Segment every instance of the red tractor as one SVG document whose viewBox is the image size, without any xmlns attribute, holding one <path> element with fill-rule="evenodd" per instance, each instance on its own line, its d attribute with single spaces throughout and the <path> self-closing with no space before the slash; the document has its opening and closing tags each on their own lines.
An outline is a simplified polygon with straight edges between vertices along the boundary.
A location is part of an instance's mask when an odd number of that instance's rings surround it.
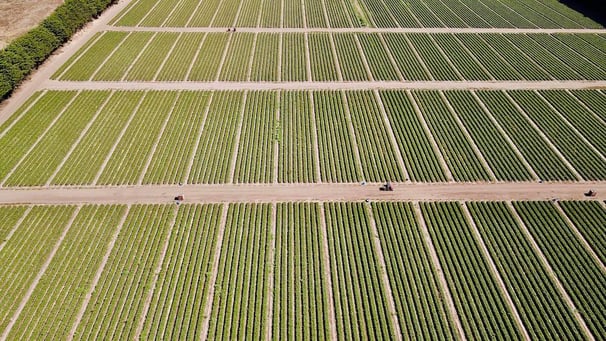
<svg viewBox="0 0 606 341">
<path fill-rule="evenodd" d="M 380 191 L 393 191 L 393 187 L 389 181 L 387 181 L 384 185 L 380 187 Z"/>
</svg>

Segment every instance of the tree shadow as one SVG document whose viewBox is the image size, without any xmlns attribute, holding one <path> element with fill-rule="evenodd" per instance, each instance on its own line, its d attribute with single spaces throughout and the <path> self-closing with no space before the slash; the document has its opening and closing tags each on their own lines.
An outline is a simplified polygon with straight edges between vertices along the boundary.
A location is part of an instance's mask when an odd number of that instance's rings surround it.
<svg viewBox="0 0 606 341">
<path fill-rule="evenodd" d="M 606 10 L 604 10 L 604 4 L 603 0 L 558 0 L 563 4 L 593 20 L 601 25 L 606 27 Z"/>
</svg>

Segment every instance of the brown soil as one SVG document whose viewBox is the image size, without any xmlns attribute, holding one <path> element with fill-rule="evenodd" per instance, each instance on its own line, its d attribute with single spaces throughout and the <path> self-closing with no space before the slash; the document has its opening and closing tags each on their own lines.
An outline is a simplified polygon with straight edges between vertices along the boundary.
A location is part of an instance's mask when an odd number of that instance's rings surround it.
<svg viewBox="0 0 606 341">
<path fill-rule="evenodd" d="M 63 3 L 63 0 L 0 0 L 0 48 L 2 48 L 11 41 L 34 27 L 44 19 L 51 14 L 53 10 Z"/>
</svg>

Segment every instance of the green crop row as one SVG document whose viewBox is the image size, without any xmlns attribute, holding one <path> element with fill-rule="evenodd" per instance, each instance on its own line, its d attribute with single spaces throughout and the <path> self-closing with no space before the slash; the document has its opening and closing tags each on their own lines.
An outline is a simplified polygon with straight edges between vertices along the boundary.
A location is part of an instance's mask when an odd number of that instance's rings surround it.
<svg viewBox="0 0 606 341">
<path fill-rule="evenodd" d="M 505 80 L 605 80 L 606 72 L 602 69 L 606 40 L 587 42 L 595 35 L 585 34 L 474 34 L 372 33 L 224 33 L 176 33 L 126 32 L 107 31 L 86 45 L 52 76 L 61 80 L 79 80 L 116 81 L 120 80 L 203 81 L 305 81 L 309 71 L 314 81 L 339 81 L 340 73 L 344 81 L 384 80 L 389 81 L 405 80 L 474 81 Z M 310 71 L 305 63 L 309 54 Z M 582 55 L 575 51 L 582 48 Z"/>
<path fill-rule="evenodd" d="M 277 203 L 274 267 L 273 306 L 272 338 L 283 340 L 329 340 L 329 307 L 332 303 L 329 299 L 327 292 L 326 264 L 322 261 L 322 247 L 320 219 L 321 215 L 318 203 Z"/>
<path fill-rule="evenodd" d="M 331 203 L 325 204 L 329 254 L 337 333 L 338 340 L 346 340 L 354 338 L 367 339 L 395 339 L 393 320 L 389 314 L 387 304 L 387 294 L 383 289 L 380 278 L 378 259 L 373 247 L 370 221 L 367 211 L 363 203 Z"/>
<path fill-rule="evenodd" d="M 547 270 L 543 267 L 539 258 L 533 251 L 530 243 L 524 236 L 514 218 L 514 213 L 510 211 L 504 203 L 486 202 L 472 203 L 467 203 L 470 213 L 511 297 L 531 339 L 544 339 L 575 340 L 584 339 L 581 329 L 575 321 L 571 311 L 567 307 L 564 300 L 559 294 L 555 284 L 551 281 Z"/>
<path fill-rule="evenodd" d="M 222 251 L 215 286 L 213 303 L 207 340 L 245 339 L 258 340 L 265 337 L 267 330 L 267 319 L 269 298 L 267 292 L 269 283 L 271 279 L 268 275 L 268 270 L 271 265 L 270 252 L 273 236 L 271 232 L 271 215 L 272 207 L 268 204 L 234 204 L 229 207 L 223 240 Z"/>
<path fill-rule="evenodd" d="M 132 337 L 136 330 L 142 316 L 145 303 L 156 274 L 156 269 L 161 259 L 160 255 L 175 215 L 175 209 L 168 205 L 137 205 L 132 206 L 119 233 L 106 264 L 86 308 L 80 324 L 76 328 L 74 339 L 90 339 L 94 338 L 117 339 Z"/>
<path fill-rule="evenodd" d="M 0 231 L 14 230 L 0 245 L 0 265 L 7 280 L 0 281 L 0 329 L 4 332 L 30 287 L 34 289 L 7 334 L 10 340 L 38 338 L 65 339 L 75 327 L 74 339 L 109 338 L 201 338 L 206 330 L 210 339 L 271 338 L 313 340 L 331 339 L 333 325 L 338 339 L 395 339 L 396 322 L 404 339 L 458 340 L 457 318 L 467 339 L 519 339 L 522 335 L 511 308 L 515 308 L 521 323 L 531 339 L 585 339 L 582 329 L 558 288 L 560 282 L 595 339 L 603 339 L 605 302 L 602 265 L 572 231 L 576 228 L 603 262 L 604 237 L 598 233 L 606 220 L 606 208 L 597 201 L 558 202 L 466 202 L 419 203 L 389 202 L 367 204 L 350 202 L 202 205 L 105 205 L 65 206 L 0 206 Z M 435 250 L 442 272 L 438 272 L 431 255 Z M 52 259 L 48 257 L 64 232 L 65 234 Z M 34 284 L 35 277 L 47 261 L 49 266 Z M 453 315 L 447 305 L 451 298 L 457 315 Z M 450 297 L 439 280 L 443 273 Z M 390 315 L 389 301 L 394 303 L 395 315 Z M 502 279 L 503 287 L 497 285 L 496 274 Z M 512 307 L 505 301 L 505 294 L 511 299 Z"/>
<path fill-rule="evenodd" d="M 201 339 L 205 305 L 209 299 L 211 274 L 220 226 L 221 205 L 214 205 L 184 205 L 180 207 L 173 227 L 162 269 L 158 277 L 158 283 L 155 287 L 141 332 L 141 339 Z"/>
<path fill-rule="evenodd" d="M 0 283 L 0 299 L 2 303 L 0 307 L 0 329 L 4 332 L 28 290 L 62 234 L 75 210 L 74 206 L 38 206 L 32 208 L 8 240 L 3 239 L 0 251 L 0 269 L 2 269 L 2 279 Z M 28 318 L 35 318 L 35 316 L 28 316 Z"/>
<path fill-rule="evenodd" d="M 456 334 L 453 321 L 447 314 L 448 309 L 433 268 L 431 264 L 428 247 L 424 242 L 414 211 L 410 203 L 377 203 L 372 205 L 382 249 L 385 257 L 387 275 L 392 289 L 395 306 L 402 334 L 404 339 L 445 340 L 454 340 Z"/>
<path fill-rule="evenodd" d="M 420 208 L 430 234 L 455 306 L 457 310 L 465 334 L 474 339 L 521 339 L 521 332 L 516 328 L 512 312 L 508 309 L 504 298 L 491 274 L 487 260 L 483 258 L 480 249 L 471 232 L 471 227 L 466 220 L 458 203 L 451 202 L 441 203 L 421 203 Z"/>
<path fill-rule="evenodd" d="M 591 202 L 563 201 L 558 203 L 568 217 L 573 223 L 586 241 L 599 258 L 602 264 L 606 264 L 606 236 L 602 232 L 602 227 L 606 225 L 606 210 L 597 202 Z"/>
<path fill-rule="evenodd" d="M 81 208 L 62 242 L 61 246 L 37 284 L 28 301 L 8 336 L 9 340 L 19 340 L 39 338 L 56 339 L 66 339 L 88 291 L 92 289 L 90 285 L 100 264 L 120 219 L 125 212 L 125 206 L 113 205 L 111 206 L 85 206 Z"/>
<path fill-rule="evenodd" d="M 150 0 L 140 0 L 127 7 L 112 23 L 123 26 L 193 26 L 230 27 L 235 20 L 240 27 L 279 27 L 282 19 L 285 27 L 301 27 L 301 22 L 307 17 L 307 27 L 356 27 L 369 24 L 379 27 L 496 27 L 511 28 L 515 27 L 530 28 L 600 28 L 599 24 L 555 0 L 541 1 L 537 0 L 509 3 L 493 0 L 477 0 L 462 2 L 451 0 L 442 1 L 430 0 L 420 3 L 413 1 L 403 3 L 396 0 L 362 0 L 354 2 L 335 0 L 305 0 L 303 5 L 293 2 L 272 0 L 252 1 L 250 5 L 245 3 L 239 11 L 240 3 L 235 1 L 220 2 L 216 0 L 202 3 L 192 0 L 162 0 L 158 2 Z M 296 8 L 286 8 L 283 13 L 279 10 L 282 2 Z"/>
<path fill-rule="evenodd" d="M 567 293 L 571 298 L 590 331 L 598 339 L 606 338 L 606 329 L 603 322 L 606 317 L 606 283 L 604 279 L 603 264 L 599 264 L 582 245 L 555 207 L 550 202 L 515 202 L 514 206 L 517 212 L 541 250 Z"/>
<path fill-rule="evenodd" d="M 448 181 L 473 181 L 600 180 L 606 178 L 602 165 L 606 151 L 602 114 L 606 101 L 604 94 L 596 90 L 574 91 L 414 91 L 390 90 L 386 91 L 250 91 L 245 96 L 243 91 L 198 92 L 194 91 L 86 91 L 76 92 L 48 91 L 18 111 L 18 116 L 0 128 L 0 180 L 6 187 L 52 185 L 216 183 L 326 182 L 391 181 L 435 182 Z"/>
<path fill-rule="evenodd" d="M 276 116 L 278 109 L 277 97 L 275 92 L 268 92 L 254 91 L 248 93 L 244 110 L 238 151 L 235 163 L 234 178 L 234 183 L 267 183 L 273 181 L 274 167 L 275 144 L 277 139 L 276 133 L 276 129 L 279 128 Z"/>
</svg>

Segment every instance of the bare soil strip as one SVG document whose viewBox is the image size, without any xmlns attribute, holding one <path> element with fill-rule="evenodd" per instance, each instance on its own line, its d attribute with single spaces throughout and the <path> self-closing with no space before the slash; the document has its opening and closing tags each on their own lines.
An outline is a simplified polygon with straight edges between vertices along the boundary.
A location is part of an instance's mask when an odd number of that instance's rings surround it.
<svg viewBox="0 0 606 341">
<path fill-rule="evenodd" d="M 258 27 L 238 27 L 236 32 L 257 33 L 307 33 L 316 32 L 339 33 L 429 33 L 433 34 L 438 33 L 491 33 L 514 34 L 554 34 L 558 33 L 575 34 L 606 34 L 606 29 L 569 29 L 563 28 L 557 29 L 539 28 L 535 29 L 525 28 L 450 28 L 446 27 L 434 28 L 378 28 L 366 27 L 344 28 L 312 28 L 308 27 L 298 28 L 280 28 Z M 225 32 L 225 27 L 138 27 L 112 26 L 106 25 L 100 30 L 134 32 L 190 32 L 194 33 L 201 32 Z"/>
<path fill-rule="evenodd" d="M 74 211 L 70 219 L 66 225 L 61 235 L 43 264 L 21 301 L 17 309 L 14 313 L 5 329 L 0 337 L 2 341 L 6 340 L 9 334 L 31 296 L 32 294 L 51 262 L 62 243 L 77 216 L 80 211 L 81 206 L 78 206 Z"/>
<path fill-rule="evenodd" d="M 572 313 L 588 340 L 595 340 L 577 309 L 554 272 L 540 248 L 536 243 L 530 232 L 517 213 L 510 201 L 507 205 L 509 209 L 513 214 L 515 220 L 521 228 L 522 233 L 530 243 L 533 250 L 538 257 L 541 263 L 546 270 L 548 275 L 556 287 L 560 295 L 564 300 L 569 309 Z"/>
<path fill-rule="evenodd" d="M 173 216 L 170 223 L 170 228 L 166 237 L 163 245 L 161 251 L 160 258 L 158 262 L 157 266 L 154 270 L 153 275 L 151 286 L 148 290 L 141 315 L 137 325 L 133 339 L 138 341 L 144 326 L 152 299 L 157 283 L 159 275 L 162 269 L 170 241 L 171 237 L 173 231 L 177 216 L 177 210 L 178 206 L 175 205 L 174 209 Z M 171 300 L 174 298 L 170 298 Z"/>
<path fill-rule="evenodd" d="M 209 291 L 205 300 L 206 304 L 205 304 L 202 317 L 203 317 L 203 321 L 201 329 L 200 340 L 205 340 L 207 339 L 214 297 L 215 284 L 219 269 L 219 259 L 221 252 L 224 233 L 226 225 L 228 210 L 228 204 L 223 205 L 223 206 L 218 235 L 213 257 L 212 273 L 208 283 Z"/>
<path fill-rule="evenodd" d="M 392 289 L 387 273 L 385 260 L 380 241 L 375 219 L 370 205 L 366 204 L 365 206 L 369 217 L 371 232 L 372 246 L 378 259 L 380 281 L 387 297 L 387 307 L 395 329 L 395 340 L 402 340 L 402 334 L 398 317 L 395 306 L 395 303 Z"/>
<path fill-rule="evenodd" d="M 301 82 L 225 82 L 221 81 L 209 82 L 185 81 L 163 82 L 151 82 L 139 81 L 131 82 L 109 81 L 65 81 L 49 80 L 40 85 L 39 89 L 60 90 L 106 90 L 110 89 L 119 90 L 310 90 L 353 90 L 386 89 L 445 90 L 560 90 L 606 89 L 606 81 L 571 80 L 559 81 L 405 81 L 341 82 L 313 82 L 309 81 Z M 219 67 L 218 77 L 221 71 Z"/>
<path fill-rule="evenodd" d="M 223 184 L 173 185 L 111 186 L 60 187 L 0 188 L 0 205 L 23 204 L 72 204 L 89 203 L 93 204 L 148 203 L 173 203 L 175 194 L 183 194 L 187 203 L 264 202 L 317 201 L 361 201 L 366 199 L 376 201 L 488 201 L 535 200 L 604 200 L 606 196 L 606 181 L 599 182 L 524 182 L 500 183 L 478 182 L 474 183 L 456 182 L 432 183 L 395 183 L 393 192 L 378 191 L 382 183 L 368 183 L 364 185 L 353 183 L 267 184 Z M 582 194 L 590 188 L 597 192 L 597 197 L 587 198 Z"/>
<path fill-rule="evenodd" d="M 471 231 L 479 247 L 484 258 L 488 263 L 492 276 L 495 280 L 504 298 L 509 309 L 513 314 L 516 325 L 521 333 L 525 340 L 531 340 L 531 339 L 524 325 L 509 293 L 487 248 L 472 217 L 466 204 L 461 204 L 462 210 L 465 217 L 471 227 Z"/>
<path fill-rule="evenodd" d="M 563 210 L 559 203 L 553 206 L 555 206 L 561 216 L 565 221 L 568 226 L 569 227 L 586 250 L 598 265 L 602 272 L 602 273 L 606 275 L 606 268 L 600 259 L 584 237 Z"/>
<path fill-rule="evenodd" d="M 330 334 L 330 340 L 338 340 L 338 335 L 336 325 L 336 317 L 334 303 L 332 280 L 331 275 L 332 271 L 330 265 L 330 260 L 328 244 L 327 228 L 324 204 L 320 203 L 320 232 L 322 248 L 322 261 L 324 265 L 324 277 L 326 280 L 326 284 L 325 282 L 329 302 L 328 307 Z"/>
<path fill-rule="evenodd" d="M 457 333 L 456 335 L 459 340 L 467 340 L 463 329 L 450 292 L 444 275 L 434 246 L 424 219 L 418 203 L 416 201 L 413 205 L 415 211 L 415 215 L 419 224 L 424 241 L 429 251 L 430 259 L 432 264 L 440 286 L 441 292 L 444 296 L 444 300 L 447 308 L 450 319 L 454 326 Z"/>
<path fill-rule="evenodd" d="M 117 239 L 119 235 L 130 210 L 130 205 L 128 205 L 115 231 L 109 244 L 108 244 L 106 252 L 96 273 L 93 279 L 90 287 L 86 294 L 79 311 L 67 337 L 69 341 L 73 340 L 76 330 L 81 321 L 91 299 L 94 291 L 98 283 L 106 265 L 111 254 Z"/>
</svg>

